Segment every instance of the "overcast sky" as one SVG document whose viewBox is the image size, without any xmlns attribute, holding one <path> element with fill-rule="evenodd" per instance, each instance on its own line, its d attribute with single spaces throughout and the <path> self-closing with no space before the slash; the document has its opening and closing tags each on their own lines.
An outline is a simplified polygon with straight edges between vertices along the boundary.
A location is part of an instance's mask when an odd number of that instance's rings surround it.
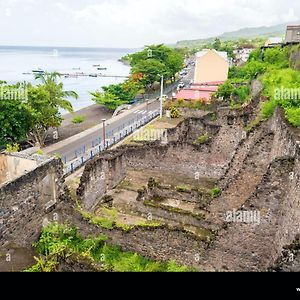
<svg viewBox="0 0 300 300">
<path fill-rule="evenodd" d="M 294 0 L 162 0 L 0 0 L 0 45 L 33 45 L 66 46 L 101 47 L 140 47 L 146 44 L 163 42 L 171 43 L 184 39 L 192 39 L 213 36 L 228 31 L 236 30 L 245 27 L 267 26 L 300 20 L 300 0 Z"/>
</svg>

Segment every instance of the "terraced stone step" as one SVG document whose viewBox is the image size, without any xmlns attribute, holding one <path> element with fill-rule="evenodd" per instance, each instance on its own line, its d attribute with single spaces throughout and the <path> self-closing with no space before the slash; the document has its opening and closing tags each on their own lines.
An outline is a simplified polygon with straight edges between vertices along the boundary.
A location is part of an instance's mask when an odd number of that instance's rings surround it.
<svg viewBox="0 0 300 300">
<path fill-rule="evenodd" d="M 275 261 L 279 254 L 277 250 L 278 246 L 277 235 L 282 229 L 280 222 L 280 217 L 282 213 L 282 207 L 289 197 L 290 173 L 293 169 L 294 165 L 290 160 L 282 159 L 272 163 L 266 174 L 254 192 L 247 200 L 241 209 L 246 212 L 255 212 L 256 219 L 249 223 L 245 223 L 237 222 L 229 224 L 227 229 L 220 231 L 216 241 L 207 255 L 208 260 L 206 268 L 212 268 L 216 270 L 253 271 L 261 271 L 265 270 Z"/>
<path fill-rule="evenodd" d="M 219 198 L 215 199 L 209 208 L 210 213 L 207 216 L 207 222 L 211 224 L 214 229 L 220 228 L 224 222 L 225 215 L 227 211 L 231 211 L 240 208 L 250 196 L 260 182 L 264 174 L 266 174 L 270 161 L 270 154 L 273 143 L 273 134 L 267 134 L 257 141 L 257 142 L 246 157 L 240 170 L 234 177 L 226 189 Z"/>
</svg>

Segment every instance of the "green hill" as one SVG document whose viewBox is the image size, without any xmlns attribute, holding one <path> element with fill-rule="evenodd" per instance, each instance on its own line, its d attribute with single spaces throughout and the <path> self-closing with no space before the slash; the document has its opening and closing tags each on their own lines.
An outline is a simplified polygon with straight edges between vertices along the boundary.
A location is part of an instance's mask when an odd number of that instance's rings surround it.
<svg viewBox="0 0 300 300">
<path fill-rule="evenodd" d="M 291 23 L 287 23 L 268 27 L 267 26 L 250 28 L 244 28 L 236 31 L 224 33 L 222 35 L 214 37 L 204 39 L 190 40 L 181 41 L 177 42 L 176 47 L 195 47 L 210 43 L 214 41 L 217 37 L 224 41 L 231 40 L 246 39 L 265 38 L 277 36 L 284 36 L 286 28 L 286 26 Z M 300 22 L 295 22 L 300 24 Z"/>
</svg>

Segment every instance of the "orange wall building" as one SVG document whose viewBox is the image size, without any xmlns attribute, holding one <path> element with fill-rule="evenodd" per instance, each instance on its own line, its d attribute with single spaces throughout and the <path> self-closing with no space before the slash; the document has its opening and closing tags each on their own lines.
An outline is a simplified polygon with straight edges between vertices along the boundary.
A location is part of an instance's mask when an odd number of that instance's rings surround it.
<svg viewBox="0 0 300 300">
<path fill-rule="evenodd" d="M 198 84 L 210 82 L 225 82 L 228 78 L 229 66 L 228 57 L 226 52 L 219 52 L 215 50 L 204 50 L 197 53 L 196 58 L 196 65 L 194 83 Z"/>
</svg>

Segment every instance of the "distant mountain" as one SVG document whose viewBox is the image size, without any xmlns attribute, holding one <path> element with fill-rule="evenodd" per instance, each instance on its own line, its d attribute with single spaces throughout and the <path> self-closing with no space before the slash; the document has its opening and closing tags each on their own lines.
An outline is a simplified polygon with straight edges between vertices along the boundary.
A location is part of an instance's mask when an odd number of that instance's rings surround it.
<svg viewBox="0 0 300 300">
<path fill-rule="evenodd" d="M 269 27 L 265 26 L 262 27 L 244 28 L 236 31 L 224 33 L 222 35 L 214 37 L 204 39 L 190 40 L 181 41 L 177 42 L 176 47 L 189 47 L 198 46 L 202 44 L 212 43 L 217 37 L 224 41 L 229 40 L 235 40 L 243 38 L 248 39 L 260 38 L 264 38 L 278 36 L 283 36 L 285 33 L 287 25 L 292 23 L 286 23 Z M 300 23 L 300 22 L 292 22 L 295 23 Z"/>
</svg>

